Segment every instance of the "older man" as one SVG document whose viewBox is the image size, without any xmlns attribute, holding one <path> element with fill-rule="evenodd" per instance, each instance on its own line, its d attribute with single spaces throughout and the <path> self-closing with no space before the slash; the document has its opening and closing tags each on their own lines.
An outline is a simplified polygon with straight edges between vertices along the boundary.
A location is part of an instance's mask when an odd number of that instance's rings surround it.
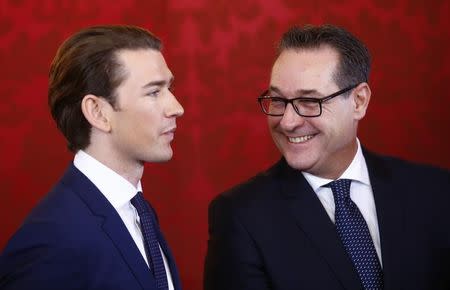
<svg viewBox="0 0 450 290">
<path fill-rule="evenodd" d="M 362 147 L 357 137 L 358 122 L 365 116 L 371 95 L 369 84 L 370 56 L 364 44 L 344 29 L 330 25 L 295 27 L 286 32 L 281 39 L 278 56 L 273 66 L 269 88 L 258 99 L 263 112 L 268 116 L 268 123 L 274 142 L 283 156 L 273 167 L 219 196 L 211 203 L 209 213 L 209 239 L 205 270 L 205 290 L 254 290 L 274 289 L 278 290 L 319 289 L 323 290 L 362 289 L 450 289 L 450 176 L 449 171 L 418 165 L 392 158 L 375 155 Z"/>
</svg>

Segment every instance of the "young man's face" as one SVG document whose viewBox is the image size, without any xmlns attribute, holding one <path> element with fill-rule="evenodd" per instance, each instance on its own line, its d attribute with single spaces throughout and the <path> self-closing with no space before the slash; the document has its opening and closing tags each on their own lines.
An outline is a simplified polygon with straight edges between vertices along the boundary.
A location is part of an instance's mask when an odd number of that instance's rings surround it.
<svg viewBox="0 0 450 290">
<path fill-rule="evenodd" d="M 174 139 L 176 126 L 176 118 L 181 116 L 184 112 L 183 108 L 172 93 L 170 89 L 173 80 L 173 76 L 160 52 L 152 49 L 143 49 L 139 50 L 121 50 L 117 55 L 125 73 L 125 79 L 116 90 L 116 111 L 112 112 L 111 123 L 112 129 L 111 134 L 113 149 L 118 158 L 125 164 L 132 162 L 142 163 L 147 162 L 161 162 L 170 160 L 173 153 L 170 143 Z"/>
<path fill-rule="evenodd" d="M 290 166 L 296 169 L 322 177 L 337 178 L 353 159 L 357 146 L 356 139 L 357 119 L 354 114 L 355 106 L 353 100 L 354 91 L 350 91 L 348 97 L 339 96 L 322 104 L 322 116 L 310 118 L 300 116 L 296 113 L 291 104 L 287 105 L 284 115 L 279 117 L 268 116 L 268 123 L 274 141 Z M 288 98 L 302 97 L 322 98 L 340 90 L 332 77 L 338 64 L 339 57 L 336 51 L 329 47 L 325 46 L 316 49 L 286 50 L 278 57 L 272 69 L 270 95 Z"/>
</svg>

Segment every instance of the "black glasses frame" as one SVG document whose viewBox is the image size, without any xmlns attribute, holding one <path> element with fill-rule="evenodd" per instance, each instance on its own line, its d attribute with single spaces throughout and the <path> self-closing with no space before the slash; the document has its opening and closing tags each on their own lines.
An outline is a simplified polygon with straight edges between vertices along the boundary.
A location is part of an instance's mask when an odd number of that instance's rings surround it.
<svg viewBox="0 0 450 290">
<path fill-rule="evenodd" d="M 338 96 L 347 92 L 357 87 L 360 84 L 354 84 L 336 92 L 328 96 L 321 98 L 310 98 L 300 97 L 289 99 L 278 97 L 272 97 L 268 96 L 269 90 L 264 91 L 257 99 L 263 112 L 267 115 L 272 116 L 283 116 L 285 112 L 287 105 L 291 104 L 295 111 L 299 116 L 306 117 L 319 117 L 322 113 L 322 103 L 327 101 Z M 293 102 L 297 100 L 301 100 L 299 101 L 318 103 L 320 110 L 317 115 L 304 115 L 300 113 L 298 109 Z M 264 107 L 262 103 L 266 99 L 280 101 L 284 103 L 285 108 L 283 114 L 273 114 L 265 111 Z"/>
</svg>

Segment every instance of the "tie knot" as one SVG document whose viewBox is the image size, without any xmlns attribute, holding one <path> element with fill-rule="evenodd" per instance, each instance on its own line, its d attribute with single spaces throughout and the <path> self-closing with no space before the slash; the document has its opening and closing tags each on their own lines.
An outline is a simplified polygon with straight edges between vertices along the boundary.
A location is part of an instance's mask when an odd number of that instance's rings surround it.
<svg viewBox="0 0 450 290">
<path fill-rule="evenodd" d="M 335 198 L 349 198 L 350 196 L 350 190 L 351 180 L 349 179 L 338 179 L 328 184 L 331 188 L 332 191 Z"/>
<path fill-rule="evenodd" d="M 140 215 L 146 212 L 149 212 L 149 207 L 142 193 L 142 192 L 139 191 L 131 200 L 132 205 L 135 207 L 139 215 Z"/>
</svg>

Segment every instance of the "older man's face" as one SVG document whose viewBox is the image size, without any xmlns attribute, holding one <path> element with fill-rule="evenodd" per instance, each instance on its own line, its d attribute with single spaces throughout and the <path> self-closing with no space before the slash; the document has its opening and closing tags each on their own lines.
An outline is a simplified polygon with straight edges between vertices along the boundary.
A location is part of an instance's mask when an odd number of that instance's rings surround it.
<svg viewBox="0 0 450 290">
<path fill-rule="evenodd" d="M 291 105 L 287 105 L 284 115 L 279 117 L 268 116 L 268 122 L 273 140 L 291 167 L 322 177 L 337 178 L 352 160 L 357 149 L 356 136 L 357 124 L 359 117 L 355 116 L 354 91 L 350 91 L 349 96 L 339 96 L 322 104 L 322 116 L 310 118 L 300 116 L 296 113 Z M 314 98 L 322 98 L 340 90 L 332 77 L 338 65 L 339 55 L 335 50 L 327 46 L 321 46 L 321 48 L 296 50 L 289 49 L 282 52 L 276 61 L 272 70 L 270 88 L 270 95 L 285 98 L 305 97 Z"/>
</svg>

